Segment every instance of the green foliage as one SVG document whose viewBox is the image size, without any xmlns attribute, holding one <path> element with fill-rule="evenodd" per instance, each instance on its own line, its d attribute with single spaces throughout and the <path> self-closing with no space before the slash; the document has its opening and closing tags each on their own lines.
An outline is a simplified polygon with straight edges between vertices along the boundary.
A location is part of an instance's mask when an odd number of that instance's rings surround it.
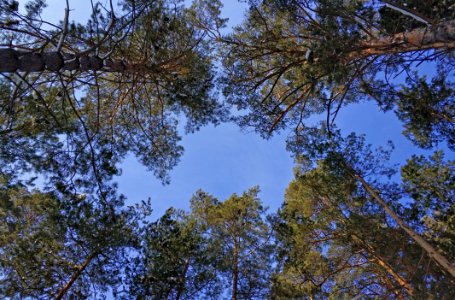
<svg viewBox="0 0 455 300">
<path fill-rule="evenodd" d="M 401 219 L 418 232 L 449 260 L 453 262 L 453 202 L 453 162 L 444 163 L 442 152 L 438 152 L 430 159 L 413 156 L 402 169 L 402 183 L 389 181 L 396 168 L 386 165 L 391 151 L 382 149 L 373 151 L 363 138 L 351 134 L 343 139 L 336 130 L 328 134 L 322 130 L 309 131 L 306 140 L 300 143 L 301 162 L 296 170 L 296 176 L 287 189 L 285 202 L 279 213 L 281 221 L 277 230 L 279 271 L 274 276 L 272 294 L 279 299 L 296 299 L 305 296 L 316 298 L 351 298 L 356 296 L 398 298 L 416 295 L 432 299 L 451 299 L 455 292 L 447 287 L 452 286 L 453 278 L 446 274 L 441 267 L 433 263 L 422 248 L 410 238 L 389 213 L 384 213 L 384 207 L 358 179 L 360 175 L 376 190 L 385 202 Z"/>
<path fill-rule="evenodd" d="M 452 82 L 447 82 L 446 78 L 437 77 L 432 79 L 429 85 L 424 78 L 408 79 L 408 85 L 398 92 L 397 111 L 398 117 L 404 122 L 405 126 L 404 134 L 418 145 L 422 147 L 428 148 L 436 142 L 447 140 L 448 146 L 453 150 L 455 146 L 455 106 L 454 101 L 455 91 L 452 86 Z"/>
<path fill-rule="evenodd" d="M 147 206 L 132 208 L 121 208 L 123 204 L 121 197 L 116 206 L 107 207 L 99 206 L 83 194 L 73 198 L 60 199 L 51 193 L 42 193 L 37 190 L 29 191 L 20 182 L 16 182 L 9 176 L 2 174 L 0 186 L 0 216 L 1 220 L 0 233 L 0 263 L 1 267 L 0 294 L 1 298 L 55 298 L 68 284 L 70 288 L 63 294 L 65 298 L 85 298 L 104 293 L 110 288 L 115 290 L 122 282 L 120 274 L 125 266 L 129 264 L 129 251 L 138 245 L 137 237 L 141 229 L 140 222 L 149 212 Z"/>
<path fill-rule="evenodd" d="M 222 289 L 221 283 L 218 276 L 216 252 L 210 240 L 203 236 L 197 225 L 195 220 L 183 212 L 171 208 L 158 220 L 150 224 L 144 232 L 141 249 L 134 268 L 129 268 L 128 275 L 130 279 L 128 294 L 125 298 L 134 297 L 144 297 L 144 299 L 193 299 L 197 298 L 212 299 L 218 299 Z"/>
<path fill-rule="evenodd" d="M 409 217 L 415 222 L 421 223 L 426 229 L 425 234 L 445 252 L 449 254 L 451 257 L 455 257 L 455 214 L 455 161 L 443 161 L 444 157 L 443 152 L 437 151 L 431 157 L 427 158 L 423 156 L 412 156 L 402 168 L 401 171 L 403 182 L 403 188 L 412 200 L 411 206 L 409 210 Z"/>
<path fill-rule="evenodd" d="M 127 67 L 123 72 L 83 71 L 83 70 L 18 74 L 2 74 L 0 109 L 0 164 L 5 172 L 9 169 L 19 173 L 35 172 L 45 177 L 47 186 L 51 189 L 64 185 L 68 189 L 96 196 L 102 201 L 106 201 L 106 195 L 115 187 L 110 180 L 121 173 L 119 165 L 127 154 L 133 154 L 164 183 L 169 182 L 168 171 L 176 165 L 183 151 L 180 141 L 179 125 L 186 117 L 185 132 L 192 132 L 209 123 L 217 124 L 224 119 L 226 111 L 217 101 L 213 88 L 213 58 L 210 44 L 203 31 L 199 30 L 194 22 L 199 7 L 185 8 L 179 2 L 167 1 L 124 1 L 120 10 L 110 11 L 95 3 L 91 18 L 86 25 L 70 23 L 66 34 L 56 29 L 49 30 L 41 23 L 37 22 L 45 5 L 43 1 L 34 1 L 27 5 L 27 15 L 22 15 L 17 11 L 6 8 L 0 12 L 13 20 L 30 20 L 30 23 L 20 21 L 18 29 L 7 30 L 0 35 L 0 40 L 15 47 L 37 52 L 51 52 L 63 40 L 61 51 L 66 55 L 79 55 L 83 52 L 101 57 L 105 60 L 122 61 Z M 54 28 L 64 28 L 63 23 Z"/>
<path fill-rule="evenodd" d="M 253 188 L 239 196 L 235 194 L 222 202 L 202 191 L 198 191 L 191 200 L 191 212 L 187 213 L 171 208 L 159 219 L 147 226 L 141 237 L 141 247 L 133 264 L 127 268 L 126 276 L 128 288 L 127 292 L 117 294 L 122 299 L 128 299 L 132 297 L 144 297 L 144 299 L 219 299 L 229 292 L 234 299 L 263 299 L 268 292 L 272 261 L 271 231 L 265 219 L 265 209 L 257 198 L 258 188 Z"/>
<path fill-rule="evenodd" d="M 305 135 L 306 127 L 312 127 L 314 118 L 323 118 L 329 131 L 343 106 L 368 98 L 393 99 L 399 117 L 406 125 L 405 135 L 423 147 L 429 147 L 437 141 L 446 141 L 452 146 L 453 126 L 453 98 L 451 84 L 453 60 L 449 50 L 439 46 L 429 38 L 419 37 L 426 25 L 412 17 L 413 13 L 431 19 L 437 25 L 452 20 L 453 6 L 450 1 L 404 1 L 395 4 L 412 12 L 406 14 L 376 1 L 305 1 L 301 0 L 281 1 L 249 1 L 250 7 L 246 20 L 230 34 L 220 38 L 220 52 L 225 70 L 222 82 L 227 101 L 243 113 L 235 118 L 242 127 L 252 127 L 264 137 L 269 137 L 272 133 L 281 129 L 291 129 L 295 136 Z M 425 61 L 438 66 L 439 73 L 427 83 L 425 79 L 415 79 Z M 445 33 L 439 36 L 435 31 L 433 37 L 437 36 L 446 42 L 453 42 L 453 36 Z M 397 91 L 393 79 L 399 76 L 406 83 Z M 392 36 L 398 32 L 409 34 L 402 42 L 399 36 Z M 454 27 L 451 22 L 440 28 Z M 416 42 L 411 41 L 414 35 Z"/>
<path fill-rule="evenodd" d="M 356 189 L 355 182 L 351 179 L 334 174 L 321 162 L 317 168 L 297 176 L 287 189 L 285 202 L 279 214 L 282 221 L 278 230 L 279 249 L 277 255 L 282 269 L 274 276 L 273 295 L 279 299 L 299 299 L 299 297 L 308 296 L 315 298 L 348 299 L 360 294 L 366 297 L 394 297 L 396 293 L 406 293 L 395 280 L 377 261 L 380 256 L 381 262 L 394 260 L 395 251 L 402 251 L 398 242 L 396 247 L 386 246 L 393 240 L 400 241 L 404 235 L 388 225 L 387 221 L 380 213 L 377 207 L 368 202 Z M 402 256 L 401 265 L 408 262 Z"/>
<path fill-rule="evenodd" d="M 454 124 L 455 108 L 453 103 L 454 95 L 453 83 L 449 79 L 446 71 L 440 71 L 428 82 L 425 75 L 421 77 L 415 72 L 413 77 L 406 78 L 406 84 L 398 87 L 378 81 L 371 87 L 367 88 L 369 94 L 374 97 L 385 111 L 394 109 L 397 116 L 404 124 L 404 129 L 403 134 L 420 147 L 430 149 L 435 146 L 438 142 L 446 141 L 449 148 L 453 150 L 454 146 L 455 122 Z"/>
<path fill-rule="evenodd" d="M 393 146 L 373 150 L 364 137 L 353 134 L 343 137 L 333 123 L 343 106 L 372 97 L 384 111 L 394 110 L 404 126 L 404 135 L 420 147 L 429 149 L 442 142 L 454 149 L 453 58 L 450 48 L 454 40 L 454 1 L 407 1 L 251 0 L 246 20 L 225 37 L 220 32 L 228 21 L 220 16 L 221 1 L 197 0 L 187 9 L 180 0 L 123 0 L 118 10 L 95 3 L 88 24 L 62 23 L 52 26 L 40 20 L 46 1 L 37 0 L 26 3 L 24 14 L 18 10 L 18 1 L 0 0 L 1 44 L 39 54 L 57 50 L 68 56 L 90 54 L 111 62 L 123 61 L 123 69 L 117 72 L 70 70 L 54 72 L 1 74 L 0 89 L 0 298 L 102 298 L 110 290 L 118 299 L 219 299 L 229 293 L 232 299 L 309 299 L 397 298 L 454 299 L 454 281 L 436 255 L 455 261 L 455 161 L 445 161 L 441 150 L 428 157 L 413 155 L 401 169 L 401 180 L 396 177 L 397 167 L 388 164 Z M 191 199 L 191 212 L 169 209 L 161 218 L 149 224 L 150 202 L 127 208 L 112 179 L 121 174 L 120 163 L 131 153 L 166 184 L 169 170 L 176 165 L 183 152 L 179 128 L 190 134 L 206 124 L 225 121 L 228 109 L 216 101 L 214 39 L 219 42 L 219 52 L 225 72 L 220 81 L 228 104 L 242 111 L 233 118 L 242 126 L 252 126 L 265 138 L 280 129 L 295 129 L 287 143 L 298 162 L 295 178 L 288 186 L 284 204 L 276 216 L 267 216 L 256 187 L 222 201 L 200 190 Z M 429 63 L 437 68 L 434 74 L 422 76 L 421 65 Z M 35 178 L 18 180 L 34 174 L 44 181 L 42 190 L 33 189 Z M 325 119 L 314 126 L 314 119 Z"/>
<path fill-rule="evenodd" d="M 191 200 L 191 210 L 204 235 L 208 236 L 210 243 L 216 247 L 213 254 L 219 259 L 217 267 L 223 278 L 224 283 L 229 289 L 232 299 L 262 299 L 266 296 L 269 286 L 269 279 L 272 263 L 271 258 L 272 250 L 270 240 L 272 232 L 264 218 L 265 210 L 257 196 L 259 189 L 253 188 L 240 195 L 234 194 L 222 202 L 202 191 L 198 191 Z"/>
</svg>

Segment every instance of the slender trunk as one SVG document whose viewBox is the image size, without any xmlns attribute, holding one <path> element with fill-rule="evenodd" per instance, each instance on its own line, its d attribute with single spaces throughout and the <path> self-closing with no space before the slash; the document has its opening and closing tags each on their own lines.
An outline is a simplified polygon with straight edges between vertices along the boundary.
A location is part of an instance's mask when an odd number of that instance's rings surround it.
<svg viewBox="0 0 455 300">
<path fill-rule="evenodd" d="M 393 284 L 387 276 L 381 276 L 382 279 L 386 285 L 389 290 L 393 292 L 398 300 L 405 300 L 405 299 L 402 293 L 395 288 Z"/>
<path fill-rule="evenodd" d="M 379 256 L 372 254 L 373 258 L 371 260 L 375 263 L 383 268 L 388 274 L 392 276 L 395 281 L 399 284 L 399 286 L 404 288 L 410 296 L 413 296 L 413 289 L 410 285 L 400 274 L 396 273 L 394 269 L 385 261 Z"/>
<path fill-rule="evenodd" d="M 186 275 L 188 271 L 190 263 L 190 258 L 186 258 L 188 259 L 185 259 L 184 271 L 181 278 L 180 277 L 180 282 L 177 293 L 176 298 L 176 300 L 179 300 L 185 288 L 186 279 Z"/>
<path fill-rule="evenodd" d="M 451 123 L 455 123 L 455 119 L 449 115 L 445 113 L 442 113 L 441 115 L 443 119 Z"/>
<path fill-rule="evenodd" d="M 413 289 L 409 283 L 399 274 L 378 254 L 376 252 L 373 247 L 364 240 L 358 236 L 352 233 L 351 238 L 354 240 L 369 254 L 374 258 L 368 259 L 378 265 L 382 267 L 388 274 L 392 276 L 397 283 L 402 287 L 405 288 L 409 295 L 413 296 Z M 321 197 L 321 201 L 328 207 L 333 207 L 333 204 L 329 200 L 329 199 L 325 197 Z M 344 213 L 338 208 L 340 215 L 344 216 Z"/>
<path fill-rule="evenodd" d="M 400 286 L 401 287 L 405 288 L 409 295 L 413 296 L 414 292 L 413 289 L 409 283 L 398 273 L 390 266 L 382 256 L 375 251 L 373 247 L 361 239 L 357 237 L 360 240 L 362 244 L 365 249 L 372 257 L 370 260 L 384 269 Z"/>
<path fill-rule="evenodd" d="M 233 283 L 232 300 L 237 300 L 238 286 L 238 248 L 237 237 L 234 237 L 233 257 Z"/>
<path fill-rule="evenodd" d="M 446 271 L 454 277 L 455 277 L 455 266 L 449 262 L 447 258 L 443 255 L 436 249 L 411 228 L 407 226 L 404 222 L 388 205 L 370 185 L 364 180 L 362 176 L 354 173 L 352 176 L 354 179 L 358 180 L 370 195 L 380 204 L 390 217 L 392 217 L 403 230 L 420 246 L 424 249 L 431 259 L 435 261 Z"/>
<path fill-rule="evenodd" d="M 88 256 L 84 262 L 78 267 L 76 272 L 74 273 L 70 279 L 61 289 L 55 296 L 55 300 L 59 300 L 63 298 L 68 291 L 76 280 L 77 280 L 82 273 L 91 262 L 98 254 L 97 252 L 93 252 L 90 256 Z"/>
<path fill-rule="evenodd" d="M 350 237 L 355 241 L 369 254 L 374 258 L 368 260 L 382 267 L 388 274 L 392 276 L 395 280 L 401 287 L 405 288 L 409 295 L 413 296 L 413 289 L 409 283 L 399 274 L 378 254 L 376 252 L 373 247 L 364 240 L 355 234 L 352 234 Z M 329 199 L 325 197 L 320 197 L 321 201 L 328 207 L 333 207 L 333 204 L 329 200 Z M 338 210 L 341 216 L 344 216 L 344 214 L 339 208 Z M 344 221 L 342 218 L 342 222 Z"/>
<path fill-rule="evenodd" d="M 384 55 L 398 53 L 402 53 L 422 50 L 446 48 L 455 48 L 455 21 L 446 21 L 431 27 L 422 27 L 388 36 L 381 37 L 360 43 L 354 46 L 355 50 L 347 54 L 347 62 L 355 60 L 359 58 L 364 58 L 375 55 Z"/>
</svg>

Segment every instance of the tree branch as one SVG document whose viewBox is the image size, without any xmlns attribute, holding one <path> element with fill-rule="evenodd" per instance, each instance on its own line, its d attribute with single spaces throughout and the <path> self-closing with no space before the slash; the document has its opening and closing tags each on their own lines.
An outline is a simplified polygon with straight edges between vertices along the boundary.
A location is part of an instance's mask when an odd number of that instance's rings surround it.
<svg viewBox="0 0 455 300">
<path fill-rule="evenodd" d="M 74 283 L 79 277 L 86 268 L 91 262 L 98 254 L 97 252 L 94 252 L 88 256 L 85 261 L 81 265 L 77 267 L 77 271 L 74 273 L 70 279 L 62 288 L 56 295 L 55 300 L 61 300 L 65 295 Z"/>
<path fill-rule="evenodd" d="M 69 12 L 69 0 L 66 0 L 65 17 L 64 15 L 63 25 L 63 29 L 58 43 L 56 51 L 59 52 L 61 51 L 67 32 L 68 34 Z"/>
<path fill-rule="evenodd" d="M 387 0 L 382 0 L 383 3 L 384 1 L 385 6 L 390 8 L 414 19 L 427 25 L 427 26 L 431 26 L 434 22 L 430 19 L 417 12 L 414 11 L 402 5 L 394 3 L 390 3 L 392 2 Z"/>
</svg>

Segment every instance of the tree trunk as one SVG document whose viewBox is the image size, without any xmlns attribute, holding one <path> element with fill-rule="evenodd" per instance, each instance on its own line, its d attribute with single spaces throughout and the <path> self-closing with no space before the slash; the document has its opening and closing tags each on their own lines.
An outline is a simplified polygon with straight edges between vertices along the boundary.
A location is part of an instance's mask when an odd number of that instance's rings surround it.
<svg viewBox="0 0 455 300">
<path fill-rule="evenodd" d="M 378 265 L 386 271 L 399 285 L 399 286 L 404 288 L 411 297 L 414 293 L 413 289 L 409 283 L 398 273 L 390 266 L 382 256 L 375 251 L 373 247 L 362 239 L 356 236 L 353 236 L 357 239 L 358 239 L 362 246 L 371 257 L 369 260 Z"/>
<path fill-rule="evenodd" d="M 237 239 L 238 238 L 234 237 L 233 256 L 233 281 L 232 300 L 237 300 L 238 286 L 238 246 Z"/>
<path fill-rule="evenodd" d="M 388 277 L 383 275 L 384 276 L 380 276 L 386 285 L 389 290 L 393 292 L 398 300 L 405 300 L 405 299 L 402 293 L 395 288 L 393 284 Z"/>
<path fill-rule="evenodd" d="M 76 272 L 74 273 L 70 279 L 55 296 L 55 300 L 59 300 L 63 298 L 68 291 L 76 280 L 77 280 L 82 273 L 91 262 L 98 254 L 97 252 L 93 252 L 90 256 L 88 256 L 84 262 L 78 267 Z"/>
<path fill-rule="evenodd" d="M 455 278 L 455 266 L 444 256 L 436 249 L 411 228 L 407 226 L 404 222 L 387 204 L 369 184 L 364 180 L 362 176 L 352 173 L 352 177 L 360 182 L 366 190 L 383 208 L 397 223 L 415 242 L 425 250 L 429 257 L 438 263 L 441 267 Z"/>
<path fill-rule="evenodd" d="M 382 267 L 388 274 L 392 276 L 397 283 L 402 287 L 405 288 L 409 295 L 413 296 L 413 289 L 409 283 L 399 274 L 378 254 L 376 252 L 373 247 L 361 238 L 355 234 L 351 234 L 350 237 L 364 249 L 367 253 L 373 257 L 369 260 L 378 265 Z M 320 197 L 321 201 L 328 207 L 333 207 L 333 205 L 328 198 L 324 197 Z M 338 209 L 339 214 L 344 217 L 344 214 L 341 209 Z M 342 219 L 342 222 L 346 221 Z"/>
<path fill-rule="evenodd" d="M 445 121 L 451 123 L 455 123 L 455 119 L 451 116 L 448 114 L 444 112 L 438 112 L 433 110 L 429 112 L 431 113 L 431 115 L 435 118 L 440 120 L 441 121 Z"/>
<path fill-rule="evenodd" d="M 20 51 L 8 48 L 0 49 L 0 72 L 14 72 L 18 71 L 29 72 L 41 72 L 47 70 L 53 72 L 63 70 L 74 71 L 72 70 L 85 71 L 94 71 L 99 70 L 107 72 L 123 72 L 134 73 L 148 71 L 153 71 L 153 68 L 142 64 L 126 64 L 121 61 L 115 61 L 108 59 L 102 59 L 96 56 L 86 54 L 79 56 L 71 54 L 56 52 L 46 52 L 41 54 L 37 53 Z"/>
<path fill-rule="evenodd" d="M 184 271 L 181 278 L 180 277 L 180 282 L 177 293 L 176 298 L 176 300 L 179 300 L 185 288 L 186 279 L 186 275 L 188 271 L 190 263 L 190 258 L 186 258 L 188 259 L 185 259 Z"/>
<path fill-rule="evenodd" d="M 371 260 L 378 265 L 384 269 L 399 285 L 399 286 L 404 288 L 410 296 L 414 296 L 413 295 L 414 292 L 413 289 L 410 285 L 400 274 L 396 273 L 394 269 L 384 260 L 379 256 L 373 253 L 369 253 L 371 254 L 373 258 Z"/>
<path fill-rule="evenodd" d="M 363 42 L 355 46 L 354 51 L 347 54 L 347 62 L 355 60 L 359 58 L 364 58 L 375 55 L 384 55 L 398 53 L 402 53 L 423 50 L 445 48 L 455 48 L 455 21 L 446 21 L 431 27 L 430 26 L 426 27 L 418 28 L 408 31 L 403 32 L 390 36 L 381 37 Z"/>
</svg>

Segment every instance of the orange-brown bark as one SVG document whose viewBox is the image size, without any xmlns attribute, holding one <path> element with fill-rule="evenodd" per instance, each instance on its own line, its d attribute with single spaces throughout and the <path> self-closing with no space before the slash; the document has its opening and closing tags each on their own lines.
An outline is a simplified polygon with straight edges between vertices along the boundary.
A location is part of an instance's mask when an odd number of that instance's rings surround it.
<svg viewBox="0 0 455 300">
<path fill-rule="evenodd" d="M 422 27 L 388 36 L 379 37 L 375 39 L 368 40 L 355 45 L 354 50 L 347 55 L 347 62 L 362 58 L 377 55 L 383 55 L 399 53 L 403 53 L 422 50 L 437 49 L 444 48 L 455 49 L 455 21 L 447 21 L 431 27 Z"/>
<path fill-rule="evenodd" d="M 86 259 L 77 269 L 77 270 L 72 276 L 69 281 L 65 284 L 55 296 L 55 300 L 59 300 L 62 299 L 74 283 L 79 277 L 91 262 L 91 261 L 99 254 L 95 252 L 86 258 Z"/>
</svg>

